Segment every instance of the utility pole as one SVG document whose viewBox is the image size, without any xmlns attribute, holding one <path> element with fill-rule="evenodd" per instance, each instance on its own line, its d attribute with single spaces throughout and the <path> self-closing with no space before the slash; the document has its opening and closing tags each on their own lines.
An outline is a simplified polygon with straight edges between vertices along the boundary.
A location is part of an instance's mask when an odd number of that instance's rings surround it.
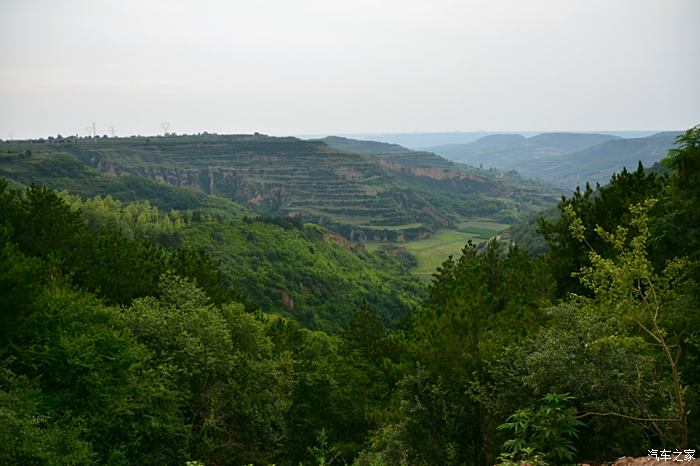
<svg viewBox="0 0 700 466">
<path fill-rule="evenodd" d="M 96 128 L 94 120 L 92 123 L 92 132 L 93 138 L 96 137 Z"/>
</svg>

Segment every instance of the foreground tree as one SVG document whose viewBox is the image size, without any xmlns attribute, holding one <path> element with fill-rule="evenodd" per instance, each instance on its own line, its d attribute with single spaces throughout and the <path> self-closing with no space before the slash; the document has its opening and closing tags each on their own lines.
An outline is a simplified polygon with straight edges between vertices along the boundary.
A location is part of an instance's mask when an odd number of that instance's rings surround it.
<svg viewBox="0 0 700 466">
<path fill-rule="evenodd" d="M 372 446 L 363 456 L 364 465 L 380 459 L 388 464 L 409 464 L 426 465 L 493 464 L 499 442 L 495 437 L 496 426 L 513 410 L 501 417 L 497 416 L 489 403 L 490 363 L 501 347 L 521 340 L 543 323 L 542 307 L 548 303 L 553 294 L 552 282 L 544 260 L 529 257 L 525 252 L 515 248 L 506 251 L 494 240 L 482 251 L 472 244 L 465 245 L 460 258 L 445 260 L 436 275 L 422 308 L 412 316 L 409 331 L 397 338 L 403 347 L 401 364 L 396 364 L 396 370 L 403 375 L 383 425 L 371 439 Z"/>
<path fill-rule="evenodd" d="M 292 383 L 288 353 L 273 355 L 272 341 L 264 335 L 263 325 L 236 303 L 218 306 L 211 303 L 209 297 L 190 280 L 170 274 L 161 276 L 159 298 L 148 297 L 136 299 L 122 314 L 123 321 L 137 340 L 154 352 L 153 369 L 167 373 L 175 388 L 174 400 L 178 405 L 178 414 L 187 422 L 189 451 L 194 458 L 203 459 L 206 464 L 267 464 L 275 461 L 283 453 L 287 433 L 284 415 L 290 404 L 288 388 Z"/>
<path fill-rule="evenodd" d="M 659 350 L 659 356 L 665 363 L 670 381 L 668 392 L 669 403 L 659 417 L 637 418 L 627 416 L 634 420 L 652 423 L 662 438 L 685 449 L 688 444 L 688 415 L 685 397 L 686 387 L 681 376 L 680 367 L 684 343 L 684 328 L 697 318 L 689 304 L 687 291 L 690 284 L 685 273 L 689 268 L 689 260 L 680 258 L 669 261 L 661 273 L 656 273 L 647 253 L 647 247 L 650 237 L 648 212 L 657 203 L 652 199 L 630 207 L 632 217 L 629 228 L 620 225 L 611 233 L 598 226 L 594 231 L 617 253 L 611 258 L 605 258 L 592 248 L 589 252 L 590 266 L 583 267 L 577 275 L 583 284 L 594 292 L 596 309 L 619 324 L 619 331 L 623 337 Z M 570 207 L 565 213 L 570 217 L 572 236 L 586 244 L 585 226 Z M 591 415 L 616 413 L 590 413 Z"/>
<path fill-rule="evenodd" d="M 580 241 L 572 235 L 570 216 L 563 214 L 567 210 L 573 211 L 583 224 L 593 226 L 599 225 L 608 230 L 614 229 L 621 222 L 629 222 L 629 205 L 641 202 L 646 198 L 660 196 L 668 181 L 667 176 L 648 171 L 640 163 L 635 171 L 630 172 L 625 169 L 613 176 L 609 184 L 594 189 L 587 184 L 584 190 L 577 189 L 570 198 L 563 198 L 558 205 L 561 215 L 554 221 L 543 218 L 538 218 L 538 230 L 543 236 L 549 247 L 547 254 L 556 283 L 558 295 L 564 297 L 571 292 L 588 296 L 591 292 L 572 274 L 589 265 L 588 246 L 593 247 L 601 256 L 611 257 L 617 252 L 594 232 L 593 228 L 583 231 L 586 243 Z M 662 265 L 667 257 L 661 257 L 658 261 Z"/>
</svg>

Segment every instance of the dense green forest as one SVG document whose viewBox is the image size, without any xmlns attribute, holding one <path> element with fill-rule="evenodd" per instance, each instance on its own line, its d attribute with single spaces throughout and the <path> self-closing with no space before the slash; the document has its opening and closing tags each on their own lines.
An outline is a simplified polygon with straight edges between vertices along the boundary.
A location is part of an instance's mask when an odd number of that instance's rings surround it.
<svg viewBox="0 0 700 466">
<path fill-rule="evenodd" d="M 128 176 L 106 176 L 84 162 L 100 150 L 61 147 L 59 156 L 75 161 L 73 172 L 45 173 L 61 191 L 32 184 L 32 170 L 48 170 L 55 154 L 41 145 L 6 149 L 0 198 L 0 464 L 405 465 L 553 465 L 645 454 L 650 448 L 683 449 L 700 445 L 700 312 L 700 128 L 687 130 L 663 161 L 666 171 L 621 171 L 603 188 L 578 190 L 537 223 L 547 246 L 538 254 L 494 240 L 482 245 L 469 244 L 442 264 L 427 286 L 410 275 L 411 258 L 391 253 L 391 247 L 369 251 L 334 232 L 296 218 L 255 215 L 229 195 L 218 198 L 147 180 L 138 186 L 153 197 L 104 196 L 95 186 L 105 182 L 128 188 Z"/>
</svg>

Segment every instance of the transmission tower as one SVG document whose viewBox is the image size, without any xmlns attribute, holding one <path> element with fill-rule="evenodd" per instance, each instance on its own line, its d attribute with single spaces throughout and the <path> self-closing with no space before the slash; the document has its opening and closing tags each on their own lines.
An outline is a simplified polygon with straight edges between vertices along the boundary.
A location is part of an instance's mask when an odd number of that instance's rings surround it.
<svg viewBox="0 0 700 466">
<path fill-rule="evenodd" d="M 110 131 L 112 139 L 114 136 L 115 138 L 115 131 L 114 126 L 110 126 Z"/>
<path fill-rule="evenodd" d="M 163 129 L 165 137 L 166 135 L 167 137 L 169 126 L 170 128 L 170 123 L 168 122 L 161 122 L 161 125 Z"/>
</svg>

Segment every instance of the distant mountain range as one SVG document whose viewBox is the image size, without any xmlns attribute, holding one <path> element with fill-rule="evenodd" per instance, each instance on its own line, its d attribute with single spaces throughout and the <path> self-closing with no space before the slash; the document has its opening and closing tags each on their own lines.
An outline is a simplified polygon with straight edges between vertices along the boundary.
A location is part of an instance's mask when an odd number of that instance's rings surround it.
<svg viewBox="0 0 700 466">
<path fill-rule="evenodd" d="M 622 138 L 616 135 L 606 134 L 564 133 L 545 133 L 527 138 L 519 134 L 502 134 L 488 135 L 468 144 L 449 144 L 429 148 L 433 152 L 454 161 L 470 165 L 496 168 L 500 170 L 514 170 L 523 175 L 538 178 L 567 189 L 573 189 L 588 182 L 604 184 L 608 182 L 613 173 L 621 171 L 624 167 L 634 170 L 640 161 L 647 167 L 662 159 L 673 145 L 681 132 L 664 132 L 636 138 Z"/>
<path fill-rule="evenodd" d="M 462 132 L 454 131 L 452 132 L 424 132 L 402 133 L 342 133 L 307 135 L 295 135 L 303 139 L 321 139 L 328 136 L 337 136 L 356 140 L 373 141 L 399 145 L 412 150 L 429 150 L 433 147 L 452 144 L 465 144 L 473 142 L 485 136 L 496 135 L 516 134 L 527 138 L 545 133 L 541 131 L 524 131 L 504 132 L 484 131 Z M 625 138 L 638 138 L 647 137 L 660 131 L 606 131 L 593 132 Z M 576 134 L 581 132 L 570 132 Z"/>
</svg>

